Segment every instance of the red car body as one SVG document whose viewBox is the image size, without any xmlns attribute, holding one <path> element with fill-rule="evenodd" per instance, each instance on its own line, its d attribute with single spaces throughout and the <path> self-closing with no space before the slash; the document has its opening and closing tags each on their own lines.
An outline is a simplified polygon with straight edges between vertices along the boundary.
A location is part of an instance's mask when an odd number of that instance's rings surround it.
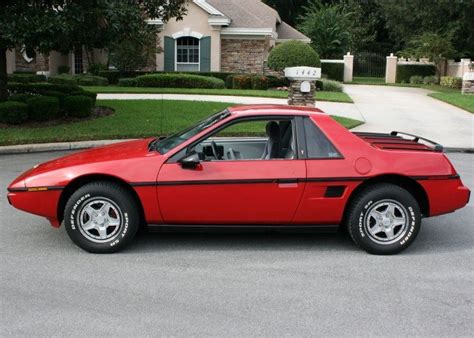
<svg viewBox="0 0 474 338">
<path fill-rule="evenodd" d="M 141 206 L 144 218 L 148 224 L 257 224 L 296 225 L 337 225 L 343 221 L 346 208 L 355 192 L 373 182 L 394 182 L 405 187 L 416 197 L 424 217 L 440 215 L 461 208 L 468 203 L 470 192 L 463 184 L 451 163 L 443 153 L 418 141 L 399 137 L 395 135 L 352 133 L 318 109 L 271 105 L 241 106 L 229 108 L 229 116 L 163 155 L 148 148 L 152 138 L 120 143 L 76 153 L 35 166 L 14 180 L 8 188 L 8 199 L 13 206 L 24 211 L 47 218 L 53 226 L 59 227 L 63 219 L 63 209 L 68 197 L 78 187 L 89 181 L 103 179 L 118 182 L 133 191 Z M 309 117 L 333 144 L 342 156 L 334 159 L 306 159 L 302 157 L 289 160 L 260 161 L 250 160 L 212 162 L 203 162 L 194 170 L 185 170 L 178 162 L 169 160 L 177 153 L 199 138 L 234 120 L 252 116 L 277 116 Z"/>
</svg>

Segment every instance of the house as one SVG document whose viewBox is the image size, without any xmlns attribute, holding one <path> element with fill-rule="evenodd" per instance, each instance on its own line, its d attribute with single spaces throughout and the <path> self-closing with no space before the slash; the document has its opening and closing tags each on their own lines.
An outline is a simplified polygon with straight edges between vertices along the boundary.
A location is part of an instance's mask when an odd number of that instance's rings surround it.
<svg viewBox="0 0 474 338">
<path fill-rule="evenodd" d="M 165 24 L 159 19 L 147 20 L 148 24 L 157 25 L 160 44 L 163 52 L 156 55 L 156 68 L 149 70 L 164 71 L 229 72 L 262 73 L 265 69 L 265 62 L 270 51 L 276 44 L 290 40 L 299 40 L 309 43 L 310 39 L 303 34 L 281 20 L 277 12 L 259 0 L 194 0 L 189 2 L 187 15 L 181 20 L 172 19 Z M 8 59 L 8 71 L 21 70 L 49 71 L 51 75 L 56 74 L 59 65 L 68 65 L 74 74 L 86 72 L 89 58 L 84 51 L 73 51 L 65 55 L 53 51 L 49 56 L 39 55 L 35 59 L 30 59 L 20 51 L 10 51 Z M 104 51 L 96 50 L 93 56 L 94 62 L 106 63 L 107 55 Z"/>
</svg>

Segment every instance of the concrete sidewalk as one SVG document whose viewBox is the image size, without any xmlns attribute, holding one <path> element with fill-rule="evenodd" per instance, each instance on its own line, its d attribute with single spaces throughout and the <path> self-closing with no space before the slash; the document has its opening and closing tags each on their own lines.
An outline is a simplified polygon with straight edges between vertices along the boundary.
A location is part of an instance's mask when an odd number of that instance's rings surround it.
<svg viewBox="0 0 474 338">
<path fill-rule="evenodd" d="M 177 94 L 98 94 L 97 99 L 102 100 L 174 100 L 197 101 L 220 102 L 227 102 L 231 104 L 287 104 L 287 99 L 254 97 L 233 96 L 215 95 L 199 95 Z M 364 120 L 360 113 L 354 105 L 350 103 L 341 103 L 335 102 L 317 101 L 316 106 L 325 112 L 331 115 L 335 115 L 360 120 Z"/>
<path fill-rule="evenodd" d="M 450 148 L 474 148 L 474 115 L 464 110 L 427 96 L 430 91 L 424 89 L 388 86 L 356 85 L 344 85 L 345 90 L 353 99 L 355 108 L 362 114 L 366 123 L 353 130 L 360 131 L 373 131 L 388 132 L 396 130 L 414 134 L 430 139 Z"/>
</svg>

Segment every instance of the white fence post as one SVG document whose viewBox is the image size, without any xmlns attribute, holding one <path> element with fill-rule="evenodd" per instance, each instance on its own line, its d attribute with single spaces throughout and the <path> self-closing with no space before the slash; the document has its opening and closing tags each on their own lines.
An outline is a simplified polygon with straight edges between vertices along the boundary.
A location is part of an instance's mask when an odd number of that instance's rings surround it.
<svg viewBox="0 0 474 338">
<path fill-rule="evenodd" d="M 395 83 L 396 81 L 397 65 L 398 57 L 393 55 L 391 52 L 390 56 L 386 56 L 386 68 L 385 83 Z"/>
<path fill-rule="evenodd" d="M 346 82 L 352 82 L 353 80 L 353 71 L 354 55 L 351 55 L 349 51 L 346 56 L 345 54 L 344 57 L 344 72 L 343 81 Z"/>
</svg>

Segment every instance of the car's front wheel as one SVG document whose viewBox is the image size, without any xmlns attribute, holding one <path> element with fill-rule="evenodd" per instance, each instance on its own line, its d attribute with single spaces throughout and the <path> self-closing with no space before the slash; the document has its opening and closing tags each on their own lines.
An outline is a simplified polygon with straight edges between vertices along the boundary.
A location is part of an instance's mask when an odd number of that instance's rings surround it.
<svg viewBox="0 0 474 338">
<path fill-rule="evenodd" d="M 138 229 L 140 220 L 140 215 L 134 198 L 127 190 L 116 184 L 108 182 L 94 182 L 83 186 L 73 193 L 66 204 L 64 216 L 64 222 L 68 235 L 74 243 L 86 251 L 94 253 L 110 253 L 118 251 L 125 247 L 134 237 Z"/>
<path fill-rule="evenodd" d="M 351 237 L 356 244 L 368 252 L 374 254 L 395 254 L 405 249 L 414 241 L 421 227 L 421 215 L 419 206 L 415 198 L 406 190 L 398 186 L 391 184 L 378 184 L 362 191 L 354 200 L 350 208 L 347 220 L 347 226 Z"/>
</svg>

